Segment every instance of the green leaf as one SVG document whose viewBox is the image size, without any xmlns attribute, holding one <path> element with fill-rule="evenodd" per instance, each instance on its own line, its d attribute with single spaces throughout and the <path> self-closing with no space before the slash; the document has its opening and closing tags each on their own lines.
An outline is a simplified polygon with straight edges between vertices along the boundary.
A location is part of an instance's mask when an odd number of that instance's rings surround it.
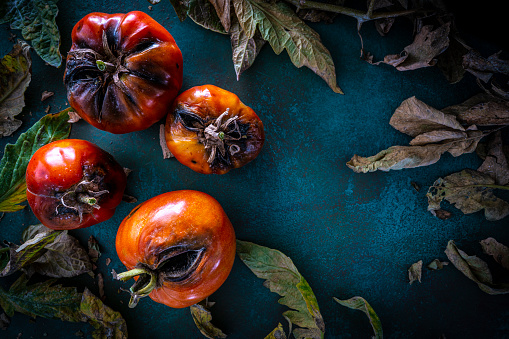
<svg viewBox="0 0 509 339">
<path fill-rule="evenodd" d="M 71 277 L 92 271 L 93 265 L 86 251 L 79 243 L 77 239 L 69 235 L 67 231 L 59 232 L 54 240 L 45 246 L 43 255 L 29 265 L 27 269 L 31 273 L 35 272 L 50 277 L 58 278 L 63 277 Z M 38 236 L 40 234 L 46 234 L 54 232 L 41 224 L 30 226 L 23 232 L 23 242 Z"/>
<path fill-rule="evenodd" d="M 50 232 L 46 233 L 39 233 L 32 238 L 26 241 L 23 245 L 19 246 L 9 242 L 9 261 L 0 273 L 0 277 L 8 276 L 31 264 L 41 257 L 46 251 L 45 247 L 49 244 L 55 241 L 60 232 Z"/>
<path fill-rule="evenodd" d="M 492 221 L 499 220 L 509 215 L 509 203 L 497 197 L 493 193 L 493 189 L 489 187 L 494 185 L 495 181 L 491 176 L 470 169 L 466 169 L 442 178 L 438 178 L 429 189 L 427 194 L 428 202 L 428 209 L 432 214 L 439 209 L 442 201 L 446 200 L 462 211 L 464 214 L 468 214 L 480 211 L 484 209 L 486 219 Z"/>
<path fill-rule="evenodd" d="M 347 300 L 341 300 L 334 297 L 333 299 L 340 304 L 347 307 L 355 310 L 359 310 L 365 313 L 368 317 L 375 334 L 374 338 L 380 339 L 383 338 L 383 334 L 382 325 L 380 320 L 376 313 L 369 303 L 363 298 L 359 296 L 351 298 Z"/>
<path fill-rule="evenodd" d="M 29 51 L 30 46 L 21 40 L 14 46 L 12 51 L 3 58 L 0 62 L 0 79 L 3 79 L 0 83 L 0 138 L 4 136 L 9 136 L 21 126 L 21 121 L 13 118 L 20 113 L 25 105 L 24 93 L 31 80 L 31 59 Z"/>
<path fill-rule="evenodd" d="M 95 339 L 106 338 L 122 339 L 127 338 L 127 326 L 125 321 L 120 313 L 113 310 L 106 305 L 86 288 L 85 289 L 82 296 L 81 303 L 79 307 L 82 315 L 86 317 L 87 321 L 96 329 L 91 336 Z"/>
<path fill-rule="evenodd" d="M 203 302 L 190 306 L 190 311 L 194 321 L 196 325 L 202 334 L 206 337 L 210 339 L 221 338 L 226 338 L 226 336 L 220 329 L 216 327 L 211 323 L 212 319 L 211 313 L 209 309 L 211 305 L 207 305 Z"/>
<path fill-rule="evenodd" d="M 24 39 L 31 41 L 34 49 L 44 61 L 53 66 L 60 67 L 62 59 L 59 51 L 60 43 L 60 34 L 55 19 L 58 13 L 57 0 L 8 0 L 3 6 L 7 14 L 0 21 L 0 23 L 10 22 L 12 29 L 20 29 Z"/>
<path fill-rule="evenodd" d="M 475 256 L 470 256 L 456 246 L 453 240 L 450 240 L 445 251 L 446 255 L 456 268 L 466 276 L 477 284 L 482 291 L 492 295 L 505 294 L 509 293 L 509 284 L 493 284 L 491 273 L 486 262 Z"/>
<path fill-rule="evenodd" d="M 316 298 L 309 285 L 304 278 L 298 271 L 291 259 L 279 251 L 262 246 L 249 242 L 237 240 L 237 253 L 241 259 L 258 278 L 266 279 L 264 286 L 283 297 L 278 302 L 283 305 L 288 306 L 291 310 L 284 312 L 283 315 L 288 318 L 291 322 L 301 328 L 294 329 L 293 333 L 296 338 L 323 338 L 325 327 L 323 319 L 320 313 Z"/>
<path fill-rule="evenodd" d="M 343 94 L 342 90 L 337 86 L 335 67 L 330 53 L 327 49 L 321 42 L 319 34 L 308 26 L 295 13 L 289 6 L 281 2 L 269 2 L 261 0 L 239 0 L 233 2 L 237 17 L 247 39 L 253 38 L 257 29 L 259 30 L 263 39 L 269 42 L 276 54 L 280 54 L 285 48 L 294 66 L 299 68 L 305 66 L 309 68 L 323 79 L 334 92 Z"/>
<path fill-rule="evenodd" d="M 50 280 L 30 285 L 27 285 L 28 279 L 23 274 L 10 288 L 7 292 L 0 288 L 0 305 L 8 316 L 12 317 L 16 311 L 35 318 L 37 316 L 45 318 L 60 319 L 73 322 L 83 321 L 83 317 L 79 311 L 81 299 L 81 293 L 78 293 L 74 287 L 64 287 L 61 285 L 53 285 L 55 279 Z"/>
<path fill-rule="evenodd" d="M 31 41 L 32 46 L 42 59 L 49 64 L 55 67 L 60 67 L 62 61 L 62 57 L 59 51 L 60 43 L 60 34 L 55 20 L 58 13 L 57 0 L 8 0 L 3 5 L 2 11 L 5 11 L 6 15 L 0 20 L 0 24 L 9 22 L 11 29 L 20 29 L 24 39 Z"/>
<path fill-rule="evenodd" d="M 0 193 L 0 208 L 0 212 L 13 212 L 22 209 L 24 206 L 17 205 L 26 200 L 26 189 L 25 174 L 28 163 L 35 151 L 44 145 L 54 141 L 67 138 L 70 134 L 69 113 L 71 107 L 59 113 L 47 115 L 37 122 L 26 132 L 20 135 L 15 144 L 10 144 L 6 145 L 3 156 L 0 162 Z"/>
<path fill-rule="evenodd" d="M 231 32 L 232 58 L 238 81 L 240 76 L 240 75 L 253 64 L 255 59 L 266 41 L 262 39 L 257 29 L 253 37 L 249 38 L 241 27 L 235 16 L 232 22 Z"/>
</svg>

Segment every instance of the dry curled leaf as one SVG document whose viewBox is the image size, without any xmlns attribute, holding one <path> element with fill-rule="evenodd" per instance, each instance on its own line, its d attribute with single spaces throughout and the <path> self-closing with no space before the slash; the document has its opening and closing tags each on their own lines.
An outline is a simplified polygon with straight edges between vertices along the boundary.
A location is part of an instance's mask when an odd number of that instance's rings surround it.
<svg viewBox="0 0 509 339">
<path fill-rule="evenodd" d="M 479 93 L 459 104 L 447 107 L 441 110 L 443 113 L 454 115 L 459 122 L 464 125 L 489 126 L 496 126 L 509 125 L 509 102 L 485 93 Z"/>
<path fill-rule="evenodd" d="M 504 152 L 503 148 L 501 131 L 498 131 L 491 135 L 488 141 L 487 150 L 483 164 L 477 169 L 477 171 L 488 175 L 494 179 L 496 185 L 505 185 L 509 183 L 509 163 L 507 158 Z"/>
<path fill-rule="evenodd" d="M 466 276 L 477 284 L 481 290 L 489 294 L 495 295 L 500 294 L 505 294 L 509 293 L 509 284 L 494 284 L 491 272 L 490 271 L 486 262 L 475 256 L 470 256 L 466 253 L 458 248 L 452 239 L 448 244 L 445 253 L 453 265 Z"/>
<path fill-rule="evenodd" d="M 43 93 L 41 95 L 41 101 L 43 101 L 54 95 L 54 92 L 47 91 L 43 91 Z"/>
<path fill-rule="evenodd" d="M 352 309 L 361 311 L 367 315 L 371 325 L 374 332 L 374 336 L 372 336 L 372 339 L 383 339 L 383 333 L 381 321 L 376 313 L 369 303 L 363 298 L 359 296 L 351 298 L 347 300 L 340 300 L 336 298 L 333 298 L 335 301 L 342 305 Z"/>
<path fill-rule="evenodd" d="M 416 279 L 419 283 L 421 282 L 423 261 L 419 259 L 419 261 L 411 265 L 411 266 L 408 270 L 409 284 L 411 285 Z"/>
<path fill-rule="evenodd" d="M 509 271 L 509 248 L 495 240 L 495 239 L 491 237 L 481 241 L 482 248 L 486 254 L 490 255 L 503 267 Z"/>
<path fill-rule="evenodd" d="M 0 60 L 0 77 L 2 80 L 0 84 L 0 137 L 9 136 L 21 126 L 22 122 L 14 117 L 20 113 L 25 105 L 24 93 L 31 80 L 31 67 L 30 46 L 24 42 L 20 41 L 13 47 L 12 51 Z"/>
<path fill-rule="evenodd" d="M 435 259 L 427 265 L 428 269 L 433 270 L 439 270 L 444 269 L 442 268 L 450 263 L 447 262 L 443 262 L 438 259 Z"/>
<path fill-rule="evenodd" d="M 495 196 L 492 188 L 488 188 L 496 182 L 488 175 L 469 169 L 464 170 L 450 175 L 444 178 L 438 178 L 435 182 L 429 189 L 427 194 L 428 202 L 428 210 L 433 214 L 440 209 L 441 201 L 446 200 L 464 213 L 468 214 L 480 211 L 484 209 L 486 219 L 492 221 L 501 219 L 509 215 L 509 203 Z"/>
<path fill-rule="evenodd" d="M 205 301 L 191 306 L 190 307 L 191 314 L 196 325 L 202 334 L 206 337 L 210 339 L 221 338 L 226 338 L 226 335 L 218 328 L 211 323 L 212 317 L 210 310 L 211 305 Z"/>
</svg>

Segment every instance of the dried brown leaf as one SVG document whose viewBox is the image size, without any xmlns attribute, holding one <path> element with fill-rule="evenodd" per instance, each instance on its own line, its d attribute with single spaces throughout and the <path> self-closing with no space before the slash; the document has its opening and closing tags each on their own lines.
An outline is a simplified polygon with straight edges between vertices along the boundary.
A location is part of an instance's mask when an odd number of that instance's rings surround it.
<svg viewBox="0 0 509 339">
<path fill-rule="evenodd" d="M 484 173 L 490 176 L 494 179 L 496 184 L 501 185 L 505 185 L 509 183 L 509 164 L 503 149 L 501 131 L 496 131 L 490 138 L 487 145 L 488 151 L 485 158 L 483 164 L 476 170 L 479 172 Z"/>
<path fill-rule="evenodd" d="M 54 95 L 54 92 L 47 91 L 43 91 L 43 93 L 41 95 L 41 101 L 43 101 Z"/>
<path fill-rule="evenodd" d="M 475 76 L 481 80 L 486 83 L 490 81 L 492 77 L 495 73 L 501 73 L 499 74 L 509 75 L 509 61 L 505 60 L 501 60 L 499 57 L 501 52 L 496 53 L 492 55 L 487 58 L 482 57 L 480 53 L 472 49 L 467 53 L 463 56 L 463 66 L 465 70 L 471 73 Z"/>
<path fill-rule="evenodd" d="M 480 242 L 485 253 L 492 256 L 501 266 L 508 270 L 509 270 L 509 247 L 506 246 L 500 243 L 493 238 L 490 237 Z"/>
<path fill-rule="evenodd" d="M 490 176 L 470 169 L 466 169 L 443 178 L 439 178 L 435 182 L 429 189 L 427 194 L 428 202 L 428 210 L 433 214 L 440 209 L 441 201 L 446 200 L 464 213 L 468 214 L 480 211 L 484 209 L 486 219 L 491 221 L 503 219 L 509 214 L 509 203 L 495 196 L 492 189 L 485 186 L 492 185 L 496 182 Z"/>
<path fill-rule="evenodd" d="M 230 12 L 230 0 L 209 0 L 212 5 L 213 5 L 220 20 L 226 32 L 229 32 L 230 30 L 231 23 L 230 18 L 231 17 Z"/>
<path fill-rule="evenodd" d="M 434 259 L 432 262 L 427 265 L 428 269 L 433 270 L 439 270 L 443 269 L 443 266 L 445 266 L 449 264 L 448 262 L 443 262 L 438 259 Z"/>
<path fill-rule="evenodd" d="M 408 270 L 409 284 L 411 285 L 414 281 L 418 280 L 420 284 L 421 282 L 423 261 L 419 259 L 419 261 L 411 265 L 411 266 Z"/>
<path fill-rule="evenodd" d="M 457 120 L 464 125 L 489 126 L 509 125 L 509 102 L 497 98 L 492 95 L 481 93 L 470 98 L 463 103 L 447 107 L 441 110 L 442 112 L 456 116 Z"/>
</svg>

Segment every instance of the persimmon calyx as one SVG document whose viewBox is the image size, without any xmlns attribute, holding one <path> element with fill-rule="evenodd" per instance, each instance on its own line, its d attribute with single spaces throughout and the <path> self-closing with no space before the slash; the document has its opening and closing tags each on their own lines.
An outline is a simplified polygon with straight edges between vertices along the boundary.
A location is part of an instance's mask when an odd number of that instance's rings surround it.
<svg viewBox="0 0 509 339">
<path fill-rule="evenodd" d="M 94 209 L 99 209 L 98 201 L 98 197 L 109 192 L 109 190 L 99 190 L 100 181 L 97 177 L 93 180 L 84 179 L 67 190 L 59 197 L 60 203 L 56 208 L 55 211 L 59 215 L 59 208 L 67 208 L 75 211 L 79 214 L 80 222 L 83 220 L 83 213 L 89 213 Z"/>
</svg>

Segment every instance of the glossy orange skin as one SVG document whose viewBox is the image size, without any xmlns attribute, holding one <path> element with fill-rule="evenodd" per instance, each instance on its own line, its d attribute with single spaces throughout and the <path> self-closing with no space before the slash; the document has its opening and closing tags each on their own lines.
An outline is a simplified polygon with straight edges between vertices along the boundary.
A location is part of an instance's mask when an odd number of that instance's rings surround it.
<svg viewBox="0 0 509 339">
<path fill-rule="evenodd" d="M 160 279 L 158 285 L 149 295 L 153 300 L 173 308 L 182 308 L 190 306 L 206 298 L 219 288 L 229 275 L 234 262 L 236 245 L 234 229 L 223 209 L 217 201 L 209 195 L 201 192 L 190 190 L 182 190 L 165 193 L 152 198 L 139 205 L 124 219 L 119 227 L 116 238 L 116 251 L 121 261 L 129 270 L 141 265 L 155 270 L 158 263 L 158 255 L 166 249 L 173 246 L 184 246 L 189 249 L 205 248 L 202 260 L 196 270 L 186 279 L 178 282 L 174 282 Z"/>
<path fill-rule="evenodd" d="M 241 102 L 237 95 L 213 85 L 204 85 L 190 88 L 179 95 L 175 100 L 167 117 L 165 127 L 165 137 L 168 148 L 179 162 L 197 172 L 205 174 L 224 174 L 234 168 L 242 167 L 257 157 L 264 145 L 264 130 L 262 121 L 252 109 Z M 231 157 L 231 164 L 216 163 L 211 165 L 207 161 L 209 156 L 203 144 L 199 142 L 196 133 L 185 128 L 176 118 L 176 109 L 181 109 L 195 114 L 205 120 L 215 119 L 229 108 L 229 116 L 239 116 L 239 122 L 248 128 L 245 141 L 241 144 L 241 151 Z"/>
<path fill-rule="evenodd" d="M 181 89 L 183 78 L 183 61 L 181 52 L 172 36 L 166 29 L 145 13 L 136 11 L 125 14 L 90 13 L 75 25 L 72 32 L 72 45 L 67 57 L 66 70 L 64 81 L 67 87 L 67 96 L 70 104 L 85 121 L 102 130 L 117 134 L 126 133 L 146 129 L 166 115 L 173 100 Z M 118 76 L 123 86 L 119 86 L 112 81 L 114 71 L 100 71 L 96 63 L 97 58 L 115 64 L 116 69 L 122 69 Z M 103 45 L 103 32 L 105 32 L 110 50 L 114 53 L 114 57 L 109 57 Z M 93 50 L 82 55 L 72 54 L 81 49 Z M 97 56 L 94 51 L 102 57 Z"/>
<path fill-rule="evenodd" d="M 56 230 L 74 229 L 88 227 L 111 218 L 122 199 L 126 184 L 126 176 L 123 169 L 110 154 L 88 141 L 76 139 L 65 139 L 50 143 L 42 147 L 34 153 L 27 167 L 26 175 L 27 193 L 27 200 L 36 217 L 47 227 Z M 102 183 L 102 189 L 107 189 L 110 193 L 105 193 L 98 198 L 99 209 L 93 209 L 92 213 L 83 214 L 82 221 L 76 213 L 64 213 L 56 214 L 57 207 L 60 203 L 56 195 L 64 192 L 85 178 L 84 173 L 93 173 L 96 169 L 106 173 Z"/>
</svg>

